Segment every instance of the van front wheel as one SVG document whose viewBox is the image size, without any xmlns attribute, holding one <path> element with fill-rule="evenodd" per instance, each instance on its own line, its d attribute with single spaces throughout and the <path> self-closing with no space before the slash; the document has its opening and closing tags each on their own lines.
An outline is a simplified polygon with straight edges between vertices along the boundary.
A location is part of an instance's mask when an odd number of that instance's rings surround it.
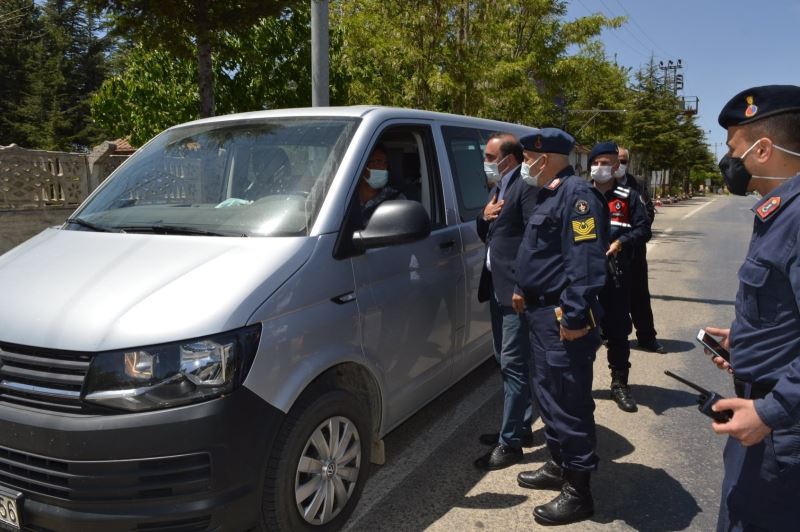
<svg viewBox="0 0 800 532">
<path fill-rule="evenodd" d="M 268 464 L 265 481 L 262 514 L 262 530 L 301 530 L 326 531 L 340 529 L 356 505 L 368 473 L 371 444 L 371 425 L 369 415 L 354 395 L 342 390 L 332 390 L 307 399 L 301 398 L 288 415 L 277 439 L 276 445 Z"/>
</svg>

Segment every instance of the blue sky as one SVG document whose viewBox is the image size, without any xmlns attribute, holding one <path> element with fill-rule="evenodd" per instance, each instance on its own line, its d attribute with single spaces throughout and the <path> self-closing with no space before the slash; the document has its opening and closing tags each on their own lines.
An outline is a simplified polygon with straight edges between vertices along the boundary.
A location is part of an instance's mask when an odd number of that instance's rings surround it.
<svg viewBox="0 0 800 532">
<path fill-rule="evenodd" d="M 628 20 L 620 29 L 604 31 L 601 38 L 610 59 L 616 54 L 618 64 L 636 69 L 654 55 L 656 62 L 681 59 L 683 64 L 684 85 L 683 96 L 696 96 L 700 99 L 698 121 L 706 133 L 712 152 L 715 146 L 718 159 L 724 154 L 726 133 L 716 122 L 721 107 L 733 96 L 748 87 L 771 84 L 800 84 L 800 37 L 797 30 L 800 25 L 800 0 L 761 0 L 757 2 L 735 0 L 569 0 L 568 19 L 598 12 L 614 16 L 629 16 Z"/>
</svg>

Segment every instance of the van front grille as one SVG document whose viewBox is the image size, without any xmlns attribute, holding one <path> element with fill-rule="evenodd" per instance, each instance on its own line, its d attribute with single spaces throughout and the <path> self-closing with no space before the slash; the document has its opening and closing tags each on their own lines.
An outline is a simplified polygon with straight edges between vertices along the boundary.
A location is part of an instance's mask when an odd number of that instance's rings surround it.
<svg viewBox="0 0 800 532">
<path fill-rule="evenodd" d="M 60 351 L 5 344 L 0 344 L 0 401 L 11 402 L 51 410 L 71 412 L 81 412 L 83 408 L 81 401 L 81 390 L 91 362 L 91 355 L 85 353 Z"/>
<path fill-rule="evenodd" d="M 192 494 L 209 490 L 211 486 L 211 459 L 209 454 L 201 453 L 177 456 L 135 460 L 82 462 L 62 460 L 34 455 L 11 449 L 0 447 L 0 484 L 28 493 L 34 493 L 67 500 L 92 502 L 152 499 Z"/>
</svg>

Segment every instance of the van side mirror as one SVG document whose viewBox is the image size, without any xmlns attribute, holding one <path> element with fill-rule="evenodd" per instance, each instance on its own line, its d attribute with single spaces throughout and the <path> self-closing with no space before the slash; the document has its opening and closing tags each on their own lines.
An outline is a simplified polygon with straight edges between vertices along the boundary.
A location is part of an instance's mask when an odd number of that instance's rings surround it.
<svg viewBox="0 0 800 532">
<path fill-rule="evenodd" d="M 430 234 L 431 226 L 429 215 L 421 204 L 415 201 L 405 200 L 389 200 L 380 204 L 373 213 L 366 226 L 363 230 L 355 232 L 352 240 L 355 247 L 362 251 L 367 249 L 414 242 L 425 238 Z"/>
</svg>

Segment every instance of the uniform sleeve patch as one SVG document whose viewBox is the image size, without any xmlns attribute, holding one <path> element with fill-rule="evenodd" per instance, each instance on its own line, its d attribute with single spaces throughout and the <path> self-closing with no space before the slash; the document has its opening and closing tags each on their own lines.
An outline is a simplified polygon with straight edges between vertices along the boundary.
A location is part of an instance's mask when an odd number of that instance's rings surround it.
<svg viewBox="0 0 800 532">
<path fill-rule="evenodd" d="M 574 220 L 571 222 L 574 235 L 574 242 L 579 242 L 593 240 L 597 240 L 596 225 L 594 217 L 590 217 L 582 220 Z"/>
<path fill-rule="evenodd" d="M 576 201 L 574 206 L 574 210 L 577 214 L 581 215 L 585 215 L 589 213 L 590 209 L 589 203 L 586 200 L 580 199 Z"/>
</svg>

